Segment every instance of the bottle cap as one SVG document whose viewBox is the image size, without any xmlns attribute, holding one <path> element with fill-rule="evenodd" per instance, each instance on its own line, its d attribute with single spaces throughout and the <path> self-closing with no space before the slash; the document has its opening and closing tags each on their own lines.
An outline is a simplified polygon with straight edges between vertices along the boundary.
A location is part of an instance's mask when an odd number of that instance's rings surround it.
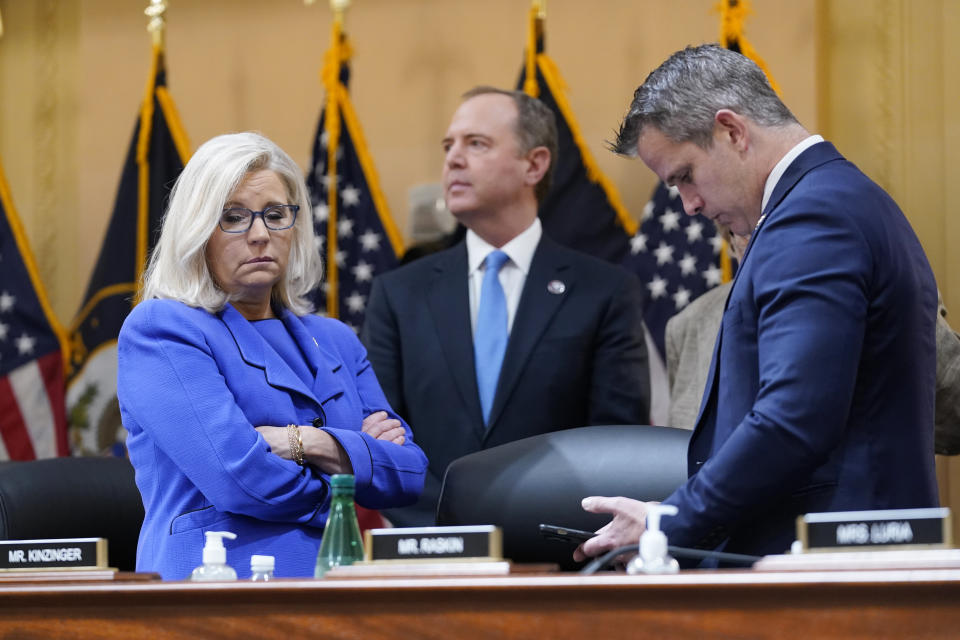
<svg viewBox="0 0 960 640">
<path fill-rule="evenodd" d="M 355 484 L 354 475 L 352 474 L 335 474 L 330 477 L 330 484 L 333 489 L 353 489 Z"/>
<path fill-rule="evenodd" d="M 271 555 L 251 555 L 250 562 L 252 571 L 257 572 L 273 571 L 275 566 L 275 558 Z"/>
<path fill-rule="evenodd" d="M 206 542 L 202 552 L 202 558 L 203 564 L 225 564 L 226 560 L 226 555 L 225 548 L 222 541 L 223 538 L 236 539 L 236 534 L 225 531 L 205 531 Z"/>
</svg>

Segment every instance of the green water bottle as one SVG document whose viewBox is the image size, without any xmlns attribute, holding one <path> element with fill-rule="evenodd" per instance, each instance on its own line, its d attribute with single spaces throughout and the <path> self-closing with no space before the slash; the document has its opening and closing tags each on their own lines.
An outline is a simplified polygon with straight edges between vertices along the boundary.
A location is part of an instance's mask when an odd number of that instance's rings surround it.
<svg viewBox="0 0 960 640">
<path fill-rule="evenodd" d="M 315 568 L 315 578 L 322 578 L 331 567 L 350 565 L 357 561 L 362 560 L 364 552 L 354 501 L 354 491 L 355 483 L 353 474 L 337 474 L 330 477 L 332 496 L 329 514 L 319 550 Z"/>
</svg>

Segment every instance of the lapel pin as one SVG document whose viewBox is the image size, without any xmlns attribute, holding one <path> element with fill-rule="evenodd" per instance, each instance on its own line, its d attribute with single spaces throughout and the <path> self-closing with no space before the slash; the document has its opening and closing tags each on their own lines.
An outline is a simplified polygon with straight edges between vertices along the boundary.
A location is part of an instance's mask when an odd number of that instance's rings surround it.
<svg viewBox="0 0 960 640">
<path fill-rule="evenodd" d="M 547 284 L 547 288 L 548 292 L 552 294 L 559 295 L 564 293 L 566 289 L 565 283 L 559 280 L 552 280 Z"/>
</svg>

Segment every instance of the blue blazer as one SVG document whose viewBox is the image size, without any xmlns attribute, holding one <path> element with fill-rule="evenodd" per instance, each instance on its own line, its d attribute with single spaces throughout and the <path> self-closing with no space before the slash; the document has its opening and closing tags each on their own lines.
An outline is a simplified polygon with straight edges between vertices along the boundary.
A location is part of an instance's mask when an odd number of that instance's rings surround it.
<svg viewBox="0 0 960 640">
<path fill-rule="evenodd" d="M 119 335 L 118 395 L 123 423 L 128 432 L 127 445 L 146 513 L 138 544 L 137 570 L 159 572 L 164 579 L 185 579 L 200 562 L 205 530 L 228 530 L 238 535 L 237 541 L 226 541 L 227 561 L 242 576 L 248 576 L 251 554 L 275 555 L 277 576 L 311 576 L 329 507 L 328 475 L 274 455 L 254 426 L 310 425 L 314 419 L 343 446 L 354 467 L 357 503 L 374 509 L 413 503 L 422 489 L 426 458 L 413 441 L 408 426 L 406 443 L 401 446 L 373 438 L 360 431 L 363 417 L 381 409 L 393 415 L 354 332 L 340 322 L 316 316 L 298 317 L 285 310 L 280 318 L 301 350 L 315 380 L 307 386 L 231 304 L 215 315 L 173 300 L 148 300 L 137 306 L 127 318 Z"/>
<path fill-rule="evenodd" d="M 623 269 L 561 246 L 544 234 L 534 254 L 513 323 L 491 411 L 489 427 L 484 425 L 477 389 L 468 290 L 468 262 L 465 242 L 375 278 L 361 334 L 377 375 L 392 406 L 409 421 L 430 461 L 424 491 L 417 507 L 387 512 L 393 523 L 408 525 L 433 524 L 442 479 L 449 463 L 458 457 L 525 437 L 568 428 L 602 424 L 646 424 L 649 420 L 649 375 L 642 320 L 642 288 L 637 278 Z"/>
<path fill-rule="evenodd" d="M 726 541 L 726 550 L 753 554 L 784 553 L 795 538 L 795 516 L 810 512 L 937 506 L 933 448 L 936 288 L 925 254 L 906 218 L 888 195 L 839 154 L 830 143 L 812 145 L 793 162 L 775 188 L 737 274 L 727 302 L 697 423 L 689 447 L 689 480 L 665 502 L 678 506 L 680 515 L 662 520 L 671 544 L 712 548 Z"/>
</svg>

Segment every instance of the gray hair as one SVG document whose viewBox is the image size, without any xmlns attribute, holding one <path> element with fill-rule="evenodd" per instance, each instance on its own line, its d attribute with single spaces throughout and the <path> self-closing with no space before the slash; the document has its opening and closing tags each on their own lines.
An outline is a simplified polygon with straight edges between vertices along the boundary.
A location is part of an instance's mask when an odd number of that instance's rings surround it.
<svg viewBox="0 0 960 640">
<path fill-rule="evenodd" d="M 558 156 L 558 138 L 555 114 L 548 106 L 538 99 L 530 96 L 521 91 L 504 90 L 489 86 L 477 86 L 463 94 L 462 98 L 466 100 L 480 95 L 495 94 L 507 96 L 513 100 L 517 110 L 517 117 L 515 130 L 521 153 L 526 153 L 537 147 L 546 147 L 550 154 L 550 163 L 544 175 L 534 188 L 538 204 L 542 204 L 550 189 Z"/>
<path fill-rule="evenodd" d="M 311 312 L 313 306 L 305 296 L 321 282 L 322 268 L 314 240 L 311 205 L 302 174 L 296 163 L 272 141 L 257 133 L 247 132 L 217 136 L 204 143 L 189 160 L 173 188 L 169 206 L 163 220 L 161 233 L 144 274 L 141 299 L 168 298 L 215 313 L 223 308 L 230 298 L 214 281 L 205 257 L 206 243 L 218 227 L 224 204 L 250 172 L 268 170 L 275 172 L 285 187 L 290 203 L 300 207 L 292 233 L 289 261 L 283 278 L 272 289 L 272 302 L 301 315 Z"/>
<path fill-rule="evenodd" d="M 615 142 L 610 143 L 611 150 L 621 155 L 636 156 L 639 139 L 645 127 L 652 126 L 673 142 L 692 142 L 705 150 L 712 144 L 715 114 L 722 109 L 728 109 L 749 118 L 758 124 L 772 127 L 798 123 L 797 119 L 776 95 L 764 73 L 756 64 L 744 56 L 714 44 L 688 47 L 675 53 L 648 75 L 645 81 L 636 91 L 628 112 L 621 125 Z"/>
</svg>

